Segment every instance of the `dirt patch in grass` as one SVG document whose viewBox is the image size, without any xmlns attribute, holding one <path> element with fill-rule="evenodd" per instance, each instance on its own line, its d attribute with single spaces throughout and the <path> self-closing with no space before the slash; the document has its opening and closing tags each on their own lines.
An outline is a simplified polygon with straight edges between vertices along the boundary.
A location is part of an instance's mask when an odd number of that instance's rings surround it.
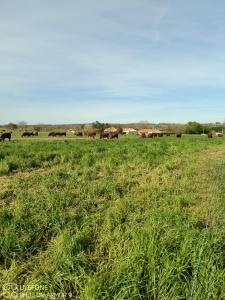
<svg viewBox="0 0 225 300">
<path fill-rule="evenodd" d="M 221 149 L 221 148 L 217 149 L 213 149 L 207 150 L 202 151 L 202 154 L 216 159 L 221 157 L 225 157 L 225 148 Z"/>
</svg>

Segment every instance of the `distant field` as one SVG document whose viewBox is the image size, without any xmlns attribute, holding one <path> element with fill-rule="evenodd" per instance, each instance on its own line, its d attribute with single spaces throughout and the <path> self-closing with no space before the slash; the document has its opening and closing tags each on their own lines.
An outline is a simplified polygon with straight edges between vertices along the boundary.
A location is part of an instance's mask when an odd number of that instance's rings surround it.
<svg viewBox="0 0 225 300">
<path fill-rule="evenodd" d="M 37 137 L 21 140 L 19 134 L 14 134 L 11 142 L 0 143 L 0 299 L 24 299 L 24 290 L 15 291 L 7 285 L 12 283 L 21 286 L 30 286 L 32 294 L 31 299 L 152 299 L 196 299 L 225 299 L 225 204 L 224 200 L 225 188 L 225 138 L 209 138 L 198 136 L 186 136 L 180 139 L 169 137 L 150 139 L 123 136 L 121 139 L 108 141 L 81 139 L 39 140 Z M 35 291 L 35 286 L 47 286 L 45 291 Z M 39 138 L 46 138 L 48 133 L 40 133 Z M 64 293 L 60 297 L 53 297 L 55 293 Z"/>
</svg>

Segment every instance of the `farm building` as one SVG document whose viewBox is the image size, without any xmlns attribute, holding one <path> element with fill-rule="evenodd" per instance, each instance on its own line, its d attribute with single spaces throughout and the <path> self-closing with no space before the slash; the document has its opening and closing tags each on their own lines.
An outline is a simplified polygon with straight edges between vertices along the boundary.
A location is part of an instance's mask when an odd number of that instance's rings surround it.
<svg viewBox="0 0 225 300">
<path fill-rule="evenodd" d="M 118 129 L 114 127 L 111 127 L 107 128 L 103 131 L 106 133 L 114 133 L 118 131 Z"/>
<path fill-rule="evenodd" d="M 122 132 L 125 134 L 127 134 L 131 133 L 136 134 L 137 132 L 138 131 L 133 128 L 122 128 Z"/>
<path fill-rule="evenodd" d="M 145 129 L 140 129 L 138 132 L 139 135 L 146 134 L 146 135 L 156 133 L 154 134 L 158 134 L 163 133 L 161 130 L 152 128 L 149 128 Z"/>
</svg>

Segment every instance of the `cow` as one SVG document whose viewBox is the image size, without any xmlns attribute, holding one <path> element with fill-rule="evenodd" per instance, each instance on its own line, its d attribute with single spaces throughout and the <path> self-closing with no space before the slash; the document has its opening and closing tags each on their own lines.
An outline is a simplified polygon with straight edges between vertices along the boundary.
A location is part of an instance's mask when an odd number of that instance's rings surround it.
<svg viewBox="0 0 225 300">
<path fill-rule="evenodd" d="M 182 133 L 177 133 L 176 136 L 177 138 L 181 138 L 182 137 Z"/>
<path fill-rule="evenodd" d="M 75 132 L 75 135 L 78 136 L 83 136 L 83 133 L 81 132 Z"/>
<path fill-rule="evenodd" d="M 21 136 L 21 137 L 30 136 L 31 133 L 29 132 L 23 132 Z"/>
<path fill-rule="evenodd" d="M 143 138 L 147 138 L 146 137 L 145 133 L 141 133 L 141 137 Z"/>
<path fill-rule="evenodd" d="M 5 139 L 8 139 L 10 142 L 11 138 L 11 132 L 7 132 L 9 133 L 2 133 L 0 138 L 2 142 L 3 141 L 4 143 Z"/>
<path fill-rule="evenodd" d="M 55 132 L 51 132 L 47 135 L 50 136 L 55 136 Z"/>
<path fill-rule="evenodd" d="M 223 133 L 219 132 L 215 134 L 217 135 L 215 136 L 219 137 L 223 137 Z"/>
<path fill-rule="evenodd" d="M 66 136 L 66 132 L 55 132 L 55 135 L 53 136 Z"/>
<path fill-rule="evenodd" d="M 55 131 L 51 132 L 47 135 L 50 136 L 54 136 L 52 137 L 61 136 L 66 136 L 66 132 L 53 132 Z"/>
<path fill-rule="evenodd" d="M 118 133 L 112 133 L 110 137 L 110 139 L 118 139 Z"/>
<path fill-rule="evenodd" d="M 100 135 L 100 139 L 109 139 L 110 137 L 109 133 L 101 133 Z"/>
<path fill-rule="evenodd" d="M 153 138 L 153 136 L 154 138 L 153 133 L 148 133 L 147 137 L 149 138 Z"/>
<path fill-rule="evenodd" d="M 158 132 L 157 137 L 163 137 L 163 133 L 159 133 Z"/>
<path fill-rule="evenodd" d="M 213 136 L 212 132 L 208 132 L 208 138 L 213 138 Z"/>
<path fill-rule="evenodd" d="M 26 131 L 22 133 L 24 134 L 20 135 L 23 137 L 28 136 L 28 137 L 33 136 L 38 136 L 38 132 L 28 132 Z"/>
<path fill-rule="evenodd" d="M 87 132 L 87 137 L 90 137 L 95 138 L 96 136 L 96 132 Z"/>
</svg>

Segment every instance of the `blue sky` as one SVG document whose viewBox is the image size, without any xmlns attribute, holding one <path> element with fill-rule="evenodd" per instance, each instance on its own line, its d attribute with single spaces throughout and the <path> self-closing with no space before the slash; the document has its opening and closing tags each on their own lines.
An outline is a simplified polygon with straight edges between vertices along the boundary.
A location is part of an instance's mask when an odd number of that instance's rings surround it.
<svg viewBox="0 0 225 300">
<path fill-rule="evenodd" d="M 70 123 L 100 121 L 107 122 L 133 122 L 143 120 L 151 122 L 186 122 L 193 119 L 202 122 L 225 121 L 225 2 L 221 0 L 214 1 L 204 0 L 193 1 L 169 0 L 75 0 L 0 0 L 0 123 L 25 121 L 29 123 Z"/>
</svg>

